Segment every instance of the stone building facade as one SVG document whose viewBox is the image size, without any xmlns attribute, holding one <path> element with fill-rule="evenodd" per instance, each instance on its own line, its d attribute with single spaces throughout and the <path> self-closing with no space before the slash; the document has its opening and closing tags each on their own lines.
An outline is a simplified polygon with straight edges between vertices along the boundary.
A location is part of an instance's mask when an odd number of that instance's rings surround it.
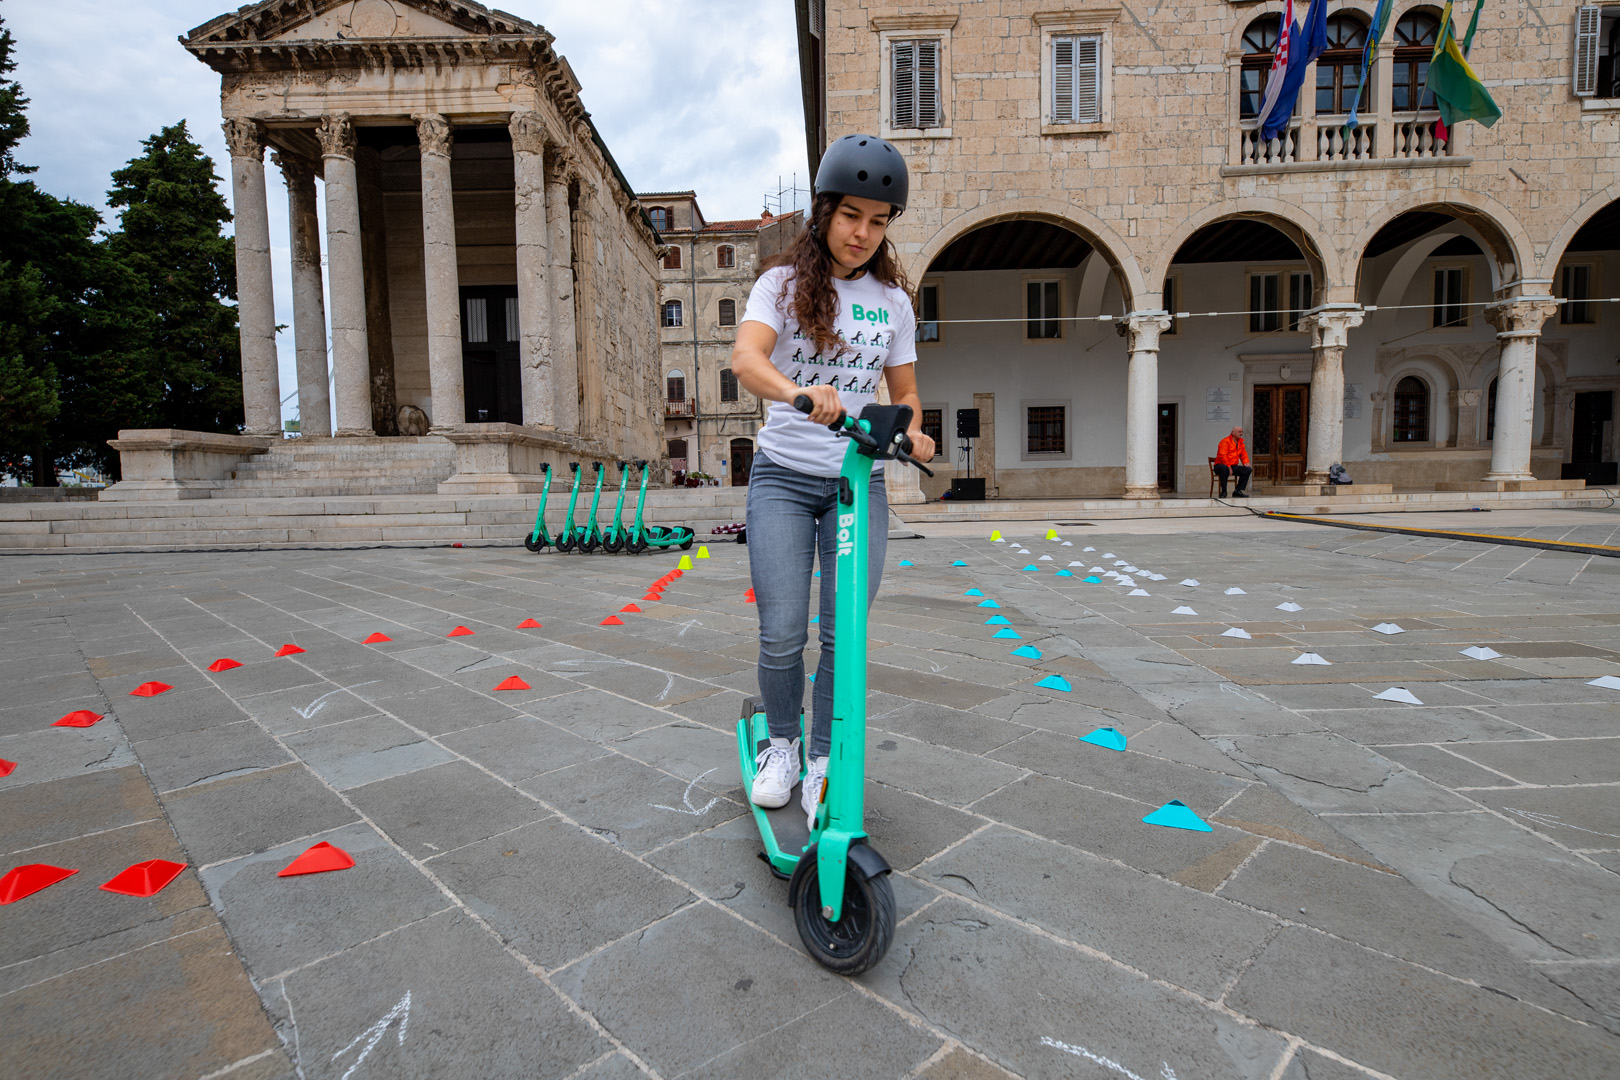
<svg viewBox="0 0 1620 1080">
<path fill-rule="evenodd" d="M 667 245 L 661 264 L 659 320 L 662 347 L 665 437 L 672 472 L 701 473 L 727 486 L 745 486 L 764 410 L 760 401 L 739 385 L 730 370 L 731 353 L 750 292 L 764 262 L 786 250 L 805 224 L 802 212 L 740 220 L 709 221 L 703 216 L 694 191 L 643 193 L 638 196 Z"/>
<path fill-rule="evenodd" d="M 580 103 L 578 82 L 542 27 L 465 0 L 263 0 L 199 26 L 181 39 L 185 49 L 220 73 L 235 200 L 246 435 L 266 437 L 281 430 L 264 157 L 267 148 L 280 171 L 290 209 L 294 322 L 302 438 L 444 437 L 457 445 L 458 473 L 448 490 L 531 490 L 540 462 L 572 457 L 659 459 L 662 453 L 657 325 L 658 236 Z M 322 251 L 332 311 L 329 377 Z M 317 226 L 315 178 L 323 179 L 326 229 Z"/>
<path fill-rule="evenodd" d="M 1251 120 L 1271 60 L 1282 3 L 1208 0 L 1143 9 L 1103 3 L 797 0 L 808 148 L 813 167 L 828 140 L 859 130 L 894 140 L 911 167 L 911 205 L 891 232 L 921 293 L 918 378 L 924 403 L 949 436 L 956 409 L 982 410 L 972 469 L 1000 496 L 1206 494 L 1215 442 L 1237 422 L 1246 425 L 1263 491 L 1317 492 L 1331 463 L 1343 462 L 1361 487 L 1508 489 L 1614 479 L 1619 368 L 1620 222 L 1620 95 L 1607 45 L 1576 32 L 1597 14 L 1608 29 L 1620 11 L 1569 2 L 1484 8 L 1469 58 L 1504 113 L 1492 128 L 1468 121 L 1445 134 L 1422 91 L 1441 6 L 1395 0 L 1354 129 L 1345 126 L 1374 0 L 1336 0 L 1328 15 L 1330 49 L 1307 72 L 1292 123 L 1276 141 L 1261 140 Z M 1598 79 L 1585 81 L 1576 52 L 1597 62 Z M 926 489 L 936 494 L 953 473 L 948 467 Z"/>
</svg>

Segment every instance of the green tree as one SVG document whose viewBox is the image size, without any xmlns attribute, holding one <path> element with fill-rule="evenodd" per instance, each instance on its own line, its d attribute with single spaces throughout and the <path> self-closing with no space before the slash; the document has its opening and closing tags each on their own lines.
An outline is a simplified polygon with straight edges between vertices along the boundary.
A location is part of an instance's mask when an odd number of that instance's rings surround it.
<svg viewBox="0 0 1620 1080">
<path fill-rule="evenodd" d="M 144 141 L 144 153 L 113 174 L 108 204 L 120 210 L 120 230 L 106 238 L 106 254 L 126 275 L 107 296 L 106 329 L 124 327 L 133 314 L 122 289 L 132 287 L 149 317 L 141 329 L 139 356 L 130 356 L 127 368 L 133 378 L 143 369 L 153 372 L 162 390 L 155 409 L 161 426 L 231 433 L 239 431 L 243 422 L 237 311 L 227 300 L 235 300 L 234 238 L 223 234 L 220 227 L 231 219 L 213 164 L 180 121 Z"/>
<path fill-rule="evenodd" d="M 14 149 L 29 133 L 30 127 L 26 115 L 27 98 L 23 96 L 20 85 L 9 77 L 16 65 L 12 57 L 13 37 L 0 18 L 0 180 L 6 180 L 14 173 L 28 173 L 36 171 L 34 167 L 19 164 L 14 157 Z"/>
</svg>

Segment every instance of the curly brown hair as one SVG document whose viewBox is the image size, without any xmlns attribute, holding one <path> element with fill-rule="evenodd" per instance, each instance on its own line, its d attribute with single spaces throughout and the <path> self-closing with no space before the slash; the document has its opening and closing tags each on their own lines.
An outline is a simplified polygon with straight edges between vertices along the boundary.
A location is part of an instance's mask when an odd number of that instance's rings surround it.
<svg viewBox="0 0 1620 1080">
<path fill-rule="evenodd" d="M 792 290 L 783 289 L 778 302 L 782 311 L 786 313 L 790 295 L 793 316 L 817 352 L 838 355 L 847 349 L 835 334 L 834 323 L 839 313 L 839 300 L 832 282 L 834 264 L 823 238 L 828 234 L 833 216 L 845 197 L 835 192 L 816 195 L 813 201 L 809 226 L 799 234 L 786 252 L 767 261 L 761 271 L 784 265 L 792 270 Z M 890 240 L 886 234 L 877 250 L 862 269 L 883 284 L 901 289 L 915 307 L 913 291 Z"/>
</svg>

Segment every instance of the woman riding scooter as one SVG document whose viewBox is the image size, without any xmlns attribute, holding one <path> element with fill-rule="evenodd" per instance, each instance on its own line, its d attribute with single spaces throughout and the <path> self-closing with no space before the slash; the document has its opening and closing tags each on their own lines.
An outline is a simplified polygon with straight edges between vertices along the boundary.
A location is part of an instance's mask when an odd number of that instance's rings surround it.
<svg viewBox="0 0 1620 1080">
<path fill-rule="evenodd" d="M 752 582 L 760 619 L 759 683 L 772 739 L 759 756 L 750 798 L 762 808 L 786 806 L 801 774 L 801 727 L 811 584 L 818 557 L 821 570 L 818 629 L 821 652 L 813 688 L 812 719 L 801 804 L 813 820 L 829 751 L 834 681 L 836 504 L 846 444 L 827 428 L 846 412 L 853 417 L 874 400 L 881 378 L 893 404 L 912 408 L 911 454 L 926 463 L 936 448 L 918 426 L 922 411 L 915 380 L 915 312 L 908 282 L 885 230 L 907 205 L 908 173 L 904 158 L 892 144 L 870 135 L 847 135 L 830 144 L 817 171 L 809 226 L 755 283 L 739 329 L 731 366 L 742 387 L 770 403 L 750 476 L 747 507 Z M 868 604 L 877 594 L 886 547 L 888 510 L 883 478 L 875 471 L 871 482 Z M 791 404 L 802 394 L 814 407 L 807 416 Z"/>
</svg>

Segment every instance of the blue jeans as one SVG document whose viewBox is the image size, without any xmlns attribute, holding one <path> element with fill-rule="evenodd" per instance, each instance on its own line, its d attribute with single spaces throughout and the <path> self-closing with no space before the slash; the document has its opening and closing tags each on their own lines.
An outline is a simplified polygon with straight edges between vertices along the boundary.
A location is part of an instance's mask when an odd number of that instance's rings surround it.
<svg viewBox="0 0 1620 1080">
<path fill-rule="evenodd" d="M 818 626 L 821 651 L 813 688 L 810 755 L 828 756 L 833 711 L 837 509 L 838 479 L 806 475 L 779 464 L 756 452 L 749 480 L 746 511 L 752 580 L 760 623 L 759 684 L 772 736 L 790 739 L 799 738 L 805 679 L 803 652 L 808 640 L 810 589 L 818 552 L 821 569 Z M 875 598 L 881 579 L 887 543 L 888 513 L 885 483 L 881 474 L 874 476 L 870 487 L 868 607 Z"/>
</svg>

